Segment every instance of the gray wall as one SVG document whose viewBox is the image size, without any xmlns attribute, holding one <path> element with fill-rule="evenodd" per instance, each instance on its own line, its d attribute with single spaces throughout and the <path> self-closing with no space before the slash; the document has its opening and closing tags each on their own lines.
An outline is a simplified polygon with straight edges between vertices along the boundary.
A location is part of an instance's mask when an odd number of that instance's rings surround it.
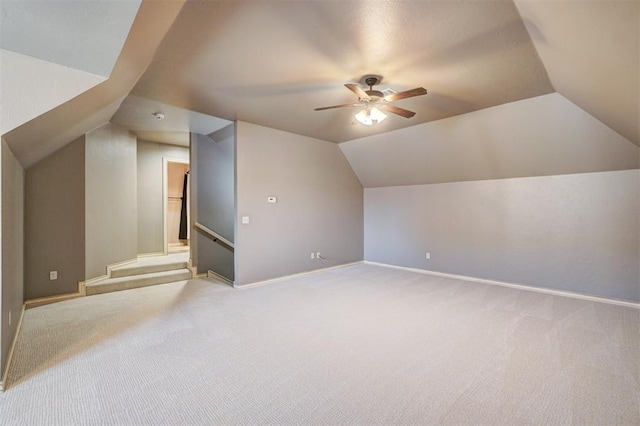
<svg viewBox="0 0 640 426">
<path fill-rule="evenodd" d="M 192 185 L 195 179 L 195 186 L 192 186 L 192 193 L 196 194 L 195 200 L 195 214 L 194 219 L 206 226 L 230 241 L 234 242 L 235 208 L 235 123 L 206 136 L 193 134 L 192 147 L 196 160 L 195 169 L 192 169 Z M 232 252 L 214 242 L 198 230 L 193 230 L 191 241 L 192 245 L 195 249 L 195 256 L 198 273 L 203 273 L 210 270 L 222 275 L 233 281 L 235 277 L 234 270 L 234 256 Z"/>
<path fill-rule="evenodd" d="M 3 139 L 0 152 L 1 160 L 1 202 L 0 206 L 1 214 L 0 219 L 2 223 L 1 230 L 1 275 L 0 279 L 1 293 L 0 300 L 2 310 L 0 320 L 1 333 L 0 370 L 0 379 L 5 368 L 11 344 L 14 338 L 22 308 L 23 300 L 23 271 L 24 225 L 23 221 L 24 205 L 24 170 Z M 11 312 L 11 323 L 8 321 Z"/>
<path fill-rule="evenodd" d="M 240 285 L 257 281 L 363 260 L 363 188 L 337 144 L 242 122 L 237 122 L 237 190 L 236 283 Z M 310 259 L 310 252 L 319 252 L 328 259 L 324 261 Z M 250 224 L 240 224 L 241 216 L 250 216 Z M 267 196 L 277 196 L 277 204 L 267 203 Z"/>
<path fill-rule="evenodd" d="M 189 149 L 185 147 L 138 140 L 137 145 L 137 227 L 138 231 L 137 248 L 138 254 L 159 253 L 164 253 L 163 204 L 163 157 L 170 158 L 189 160 Z"/>
<path fill-rule="evenodd" d="M 85 218 L 86 228 L 86 277 L 89 279 L 105 275 L 107 265 L 137 258 L 137 180 L 136 138 L 127 131 L 109 123 L 86 134 L 86 152 Z"/>
<path fill-rule="evenodd" d="M 569 175 L 365 189 L 365 260 L 448 273 L 484 278 L 635 301 L 640 301 L 640 170 L 632 170 Z M 425 252 L 431 252 L 431 260 L 425 260 Z"/>
<path fill-rule="evenodd" d="M 60 150 L 42 160 L 26 171 L 25 194 L 25 299 L 77 292 L 79 282 L 85 280 L 85 137 L 82 136 Z M 52 269 L 58 271 L 58 280 L 49 281 L 49 273 Z"/>
</svg>

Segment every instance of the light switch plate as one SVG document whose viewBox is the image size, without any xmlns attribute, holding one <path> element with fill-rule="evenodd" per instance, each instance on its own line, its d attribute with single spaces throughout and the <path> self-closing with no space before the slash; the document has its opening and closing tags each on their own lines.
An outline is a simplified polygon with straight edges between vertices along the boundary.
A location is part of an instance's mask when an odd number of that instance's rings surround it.
<svg viewBox="0 0 640 426">
<path fill-rule="evenodd" d="M 58 271 L 50 271 L 50 280 L 57 280 Z"/>
<path fill-rule="evenodd" d="M 242 224 L 249 224 L 250 222 L 249 216 L 242 216 L 242 219 L 241 220 Z"/>
</svg>

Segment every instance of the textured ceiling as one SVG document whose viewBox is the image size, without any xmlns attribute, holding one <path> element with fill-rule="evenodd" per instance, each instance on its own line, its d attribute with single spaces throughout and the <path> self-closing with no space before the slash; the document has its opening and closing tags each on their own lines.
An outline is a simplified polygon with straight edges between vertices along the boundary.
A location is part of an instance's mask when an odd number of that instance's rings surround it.
<svg viewBox="0 0 640 426">
<path fill-rule="evenodd" d="M 558 93 L 553 93 L 475 112 L 399 130 L 389 134 L 381 134 L 346 142 L 339 145 L 364 187 L 380 187 L 508 178 L 555 175 L 632 169 L 640 167 L 640 148 L 587 113 Z"/>
<path fill-rule="evenodd" d="M 124 44 L 139 7 L 141 0 L 113 1 L 86 1 L 76 0 L 54 1 L 32 0 L 2 0 L 0 22 L 0 44 L 1 48 L 57 64 L 105 77 L 109 76 Z"/>
<path fill-rule="evenodd" d="M 107 78 L 14 52 L 0 49 L 0 107 L 0 133 L 4 134 L 69 100 L 105 81 Z"/>
<path fill-rule="evenodd" d="M 146 68 L 160 42 L 178 14 L 183 4 L 182 0 L 143 0 L 123 48 L 108 80 L 10 131 L 3 136 L 22 165 L 27 168 L 84 134 L 109 121 Z M 42 79 L 49 79 L 51 75 L 42 75 Z"/>
<path fill-rule="evenodd" d="M 119 116 L 129 106 L 125 99 L 130 93 L 142 99 L 139 115 L 144 122 L 146 110 L 160 104 L 228 120 L 240 120 L 335 142 L 353 140 L 550 93 L 555 91 L 633 143 L 640 145 L 640 68 L 640 3 L 636 0 L 599 1 L 581 0 L 532 1 L 524 0 L 448 1 L 409 0 L 400 2 L 384 0 L 233 1 L 143 0 L 130 33 L 108 80 L 3 135 L 22 163 L 28 167 L 82 134 L 112 119 L 134 128 L 139 125 Z M 418 112 L 412 120 L 394 116 L 371 128 L 354 122 L 355 108 L 314 112 L 315 107 L 354 102 L 355 96 L 342 86 L 372 72 L 385 76 L 381 89 L 391 88 L 400 91 L 423 85 L 430 94 L 400 101 L 396 105 Z M 92 55 L 100 55 L 100 33 L 79 20 L 69 25 L 79 31 L 79 37 L 92 41 Z M 138 130 L 148 137 L 162 137 L 156 130 Z M 51 75 L 41 79 L 53 85 L 60 84 Z M 496 158 L 509 159 L 502 149 L 494 153 Z M 180 126 L 191 126 L 186 114 Z M 66 3 L 62 0 L 48 0 L 46 4 Z M 81 2 L 84 7 L 97 2 Z"/>
<path fill-rule="evenodd" d="M 535 1 L 515 0 L 517 6 L 556 91 L 600 120 L 635 144 L 640 146 L 640 0 L 592 1 Z"/>
<path fill-rule="evenodd" d="M 546 72 L 513 1 L 468 2 L 448 1 L 257 1 L 249 1 L 188 1 L 158 50 L 150 66 L 133 90 L 135 95 L 230 120 L 240 120 L 334 142 L 340 142 L 553 92 Z M 382 87 L 402 91 L 422 85 L 429 91 L 429 95 L 398 101 L 396 105 L 415 111 L 417 115 L 410 119 L 394 116 L 371 128 L 354 123 L 355 108 L 314 112 L 314 107 L 354 102 L 357 98 L 342 85 L 372 73 L 384 75 Z"/>
<path fill-rule="evenodd" d="M 184 145 L 189 145 L 189 132 L 207 135 L 229 125 L 231 121 L 218 118 L 139 97 L 131 95 L 125 99 L 118 110 L 112 118 L 111 122 L 131 130 L 142 139 L 171 144 Z M 158 112 L 164 113 L 164 119 L 159 120 L 151 114 Z"/>
</svg>

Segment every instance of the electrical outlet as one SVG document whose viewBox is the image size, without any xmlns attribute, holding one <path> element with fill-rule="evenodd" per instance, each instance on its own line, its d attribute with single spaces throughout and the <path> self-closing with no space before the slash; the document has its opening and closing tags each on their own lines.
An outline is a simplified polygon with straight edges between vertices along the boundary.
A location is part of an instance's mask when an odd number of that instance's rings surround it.
<svg viewBox="0 0 640 426">
<path fill-rule="evenodd" d="M 315 259 L 315 254 L 312 252 L 311 251 L 310 259 Z"/>
<path fill-rule="evenodd" d="M 425 257 L 426 257 L 427 260 L 431 259 L 430 258 L 430 254 L 431 253 L 427 252 Z"/>
<path fill-rule="evenodd" d="M 50 280 L 57 280 L 58 276 L 58 271 L 50 271 Z"/>
</svg>

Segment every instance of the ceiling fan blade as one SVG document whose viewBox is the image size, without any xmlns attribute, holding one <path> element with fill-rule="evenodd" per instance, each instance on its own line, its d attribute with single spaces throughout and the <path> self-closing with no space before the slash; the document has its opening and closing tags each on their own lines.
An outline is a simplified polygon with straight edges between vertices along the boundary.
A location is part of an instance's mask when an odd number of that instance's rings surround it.
<svg viewBox="0 0 640 426">
<path fill-rule="evenodd" d="M 359 85 L 355 84 L 345 84 L 345 86 L 357 95 L 359 99 L 366 100 L 370 100 L 369 96 Z"/>
<path fill-rule="evenodd" d="M 392 113 L 399 115 L 406 118 L 410 118 L 414 116 L 415 112 L 392 105 L 387 104 L 383 104 L 378 106 L 380 107 L 380 108 Z"/>
<path fill-rule="evenodd" d="M 355 107 L 360 106 L 362 105 L 357 103 L 353 103 L 351 104 L 344 104 L 331 106 L 315 108 L 314 110 L 317 111 L 332 109 L 338 108 L 351 107 Z"/>
<path fill-rule="evenodd" d="M 413 89 L 402 92 L 391 94 L 384 97 L 384 100 L 391 102 L 402 99 L 423 95 L 427 94 L 427 90 L 422 87 L 418 87 Z"/>
</svg>

